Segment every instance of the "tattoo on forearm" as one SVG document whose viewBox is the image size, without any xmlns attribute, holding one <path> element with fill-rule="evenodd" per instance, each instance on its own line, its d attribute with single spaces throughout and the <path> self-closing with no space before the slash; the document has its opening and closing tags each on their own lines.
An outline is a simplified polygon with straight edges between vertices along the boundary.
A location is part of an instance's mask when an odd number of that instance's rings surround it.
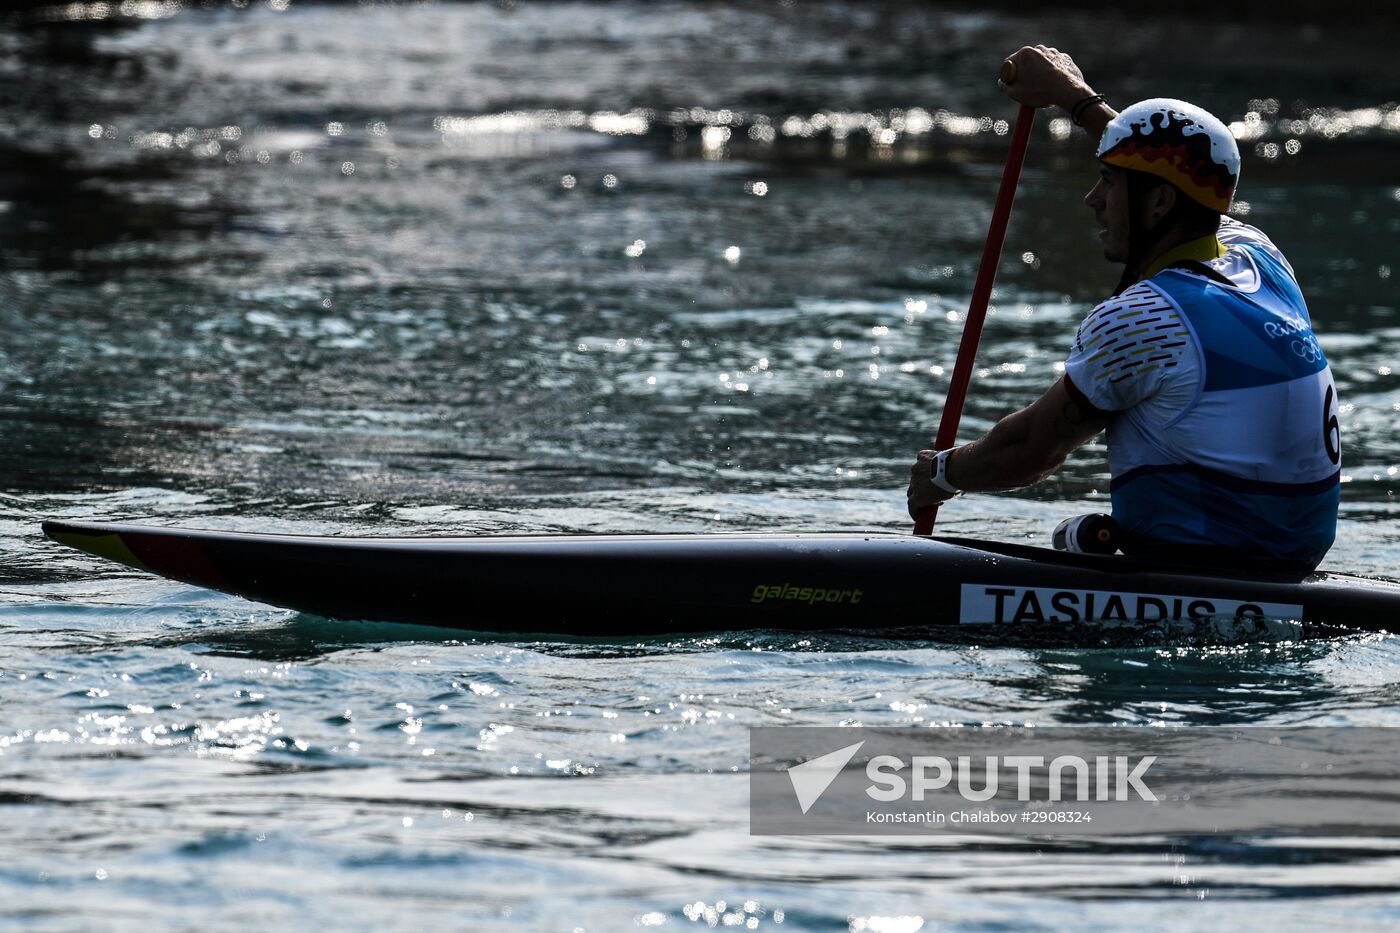
<svg viewBox="0 0 1400 933">
<path fill-rule="evenodd" d="M 1087 419 L 1086 413 L 1073 399 L 1064 404 L 1061 415 L 1055 422 L 1056 431 L 1059 436 L 1066 439 L 1074 438 L 1079 435 Z"/>
</svg>

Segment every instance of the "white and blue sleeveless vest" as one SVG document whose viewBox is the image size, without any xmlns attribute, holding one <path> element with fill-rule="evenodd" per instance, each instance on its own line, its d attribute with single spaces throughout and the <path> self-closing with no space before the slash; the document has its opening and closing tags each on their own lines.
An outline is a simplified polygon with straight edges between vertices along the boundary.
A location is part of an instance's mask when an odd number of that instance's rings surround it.
<svg viewBox="0 0 1400 933">
<path fill-rule="evenodd" d="M 1249 293 L 1179 269 L 1164 269 L 1146 283 L 1174 305 L 1195 337 L 1203 377 L 1193 401 L 1165 425 L 1152 424 L 1130 409 L 1114 419 L 1109 428 L 1112 512 L 1130 542 L 1227 548 L 1244 558 L 1317 566 L 1334 540 L 1340 493 L 1340 444 L 1337 397 L 1329 365 L 1313 333 L 1306 305 L 1291 271 L 1264 250 L 1248 243 L 1231 247 L 1244 250 L 1259 272 L 1259 288 Z"/>
</svg>

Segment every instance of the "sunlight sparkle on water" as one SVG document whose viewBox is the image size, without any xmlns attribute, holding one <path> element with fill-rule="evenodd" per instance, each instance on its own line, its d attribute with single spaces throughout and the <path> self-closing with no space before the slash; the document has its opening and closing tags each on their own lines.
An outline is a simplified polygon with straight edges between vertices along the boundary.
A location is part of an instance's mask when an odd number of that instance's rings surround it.
<svg viewBox="0 0 1400 933">
<path fill-rule="evenodd" d="M 123 0 L 119 3 L 105 2 L 56 4 L 41 11 L 41 17 L 51 22 L 101 21 L 111 19 L 134 19 L 155 20 L 173 17 L 184 11 L 187 4 L 181 0 Z M 285 9 L 286 0 L 269 0 L 269 5 L 274 9 Z"/>
<path fill-rule="evenodd" d="M 649 132 L 653 118 L 652 111 L 634 110 L 623 113 L 608 111 L 589 112 L 574 110 L 543 110 L 539 111 L 513 111 L 473 116 L 440 115 L 433 120 L 433 127 L 447 141 L 452 137 L 488 134 L 519 134 L 564 129 L 585 129 L 608 135 L 644 135 Z"/>
<path fill-rule="evenodd" d="M 711 928 L 719 927 L 758 930 L 766 919 L 777 925 L 785 921 L 785 910 L 776 908 L 770 914 L 756 899 L 747 899 L 741 904 L 730 905 L 726 900 L 718 900 L 712 905 L 699 900 L 683 906 L 680 911 L 691 923 L 704 924 Z"/>
</svg>

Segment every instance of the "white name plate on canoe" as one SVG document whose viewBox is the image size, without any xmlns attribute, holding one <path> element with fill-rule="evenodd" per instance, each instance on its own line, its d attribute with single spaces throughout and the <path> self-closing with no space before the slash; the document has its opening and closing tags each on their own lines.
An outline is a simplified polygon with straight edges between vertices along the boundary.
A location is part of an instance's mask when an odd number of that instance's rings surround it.
<svg viewBox="0 0 1400 933">
<path fill-rule="evenodd" d="M 1040 624 L 1044 623 L 1193 621 L 1225 617 L 1240 620 L 1302 620 L 1302 605 L 1193 596 L 965 583 L 961 587 L 959 622 L 963 624 Z"/>
</svg>

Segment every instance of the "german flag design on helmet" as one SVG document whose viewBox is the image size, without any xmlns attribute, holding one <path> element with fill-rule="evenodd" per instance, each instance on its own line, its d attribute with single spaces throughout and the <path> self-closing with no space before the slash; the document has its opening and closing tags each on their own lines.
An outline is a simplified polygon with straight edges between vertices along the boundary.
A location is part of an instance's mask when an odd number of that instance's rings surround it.
<svg viewBox="0 0 1400 933">
<path fill-rule="evenodd" d="M 1221 121 L 1203 109 L 1183 101 L 1165 98 L 1154 98 L 1134 104 L 1118 114 L 1106 127 L 1098 147 L 1098 157 L 1102 162 L 1125 169 L 1151 174 L 1171 183 L 1195 201 L 1223 215 L 1228 209 L 1239 179 L 1240 155 L 1232 134 Z"/>
</svg>

